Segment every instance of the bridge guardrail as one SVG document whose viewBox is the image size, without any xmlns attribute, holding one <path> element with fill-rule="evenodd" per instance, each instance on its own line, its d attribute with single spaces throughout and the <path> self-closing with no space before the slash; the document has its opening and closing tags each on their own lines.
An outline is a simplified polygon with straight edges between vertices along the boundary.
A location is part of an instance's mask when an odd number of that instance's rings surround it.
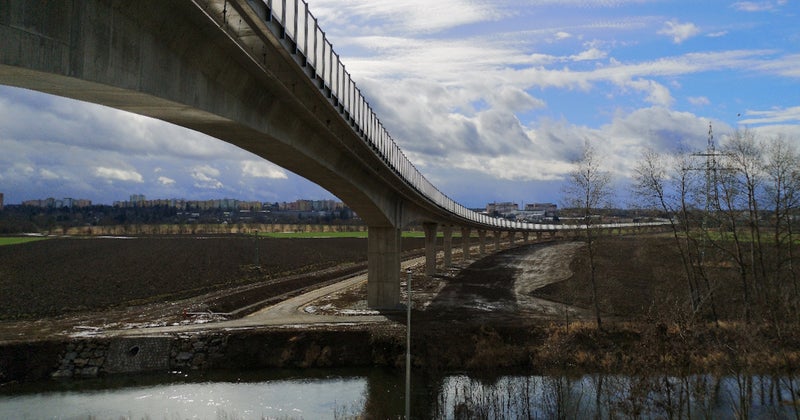
<svg viewBox="0 0 800 420">
<path fill-rule="evenodd" d="M 486 215 L 469 209 L 459 204 L 443 193 L 418 171 L 395 142 L 361 92 L 320 26 L 316 17 L 310 11 L 305 0 L 261 0 L 267 8 L 267 18 L 280 25 L 280 32 L 274 35 L 291 40 L 294 50 L 289 52 L 301 56 L 303 65 L 310 67 L 313 71 L 312 81 L 317 81 L 319 89 L 323 90 L 345 120 L 349 122 L 379 157 L 411 187 L 439 207 L 475 225 L 483 226 L 489 229 L 510 229 L 524 231 L 541 231 L 585 229 L 587 225 L 548 225 L 511 221 Z M 613 226 L 641 226 L 649 224 L 618 224 Z"/>
</svg>

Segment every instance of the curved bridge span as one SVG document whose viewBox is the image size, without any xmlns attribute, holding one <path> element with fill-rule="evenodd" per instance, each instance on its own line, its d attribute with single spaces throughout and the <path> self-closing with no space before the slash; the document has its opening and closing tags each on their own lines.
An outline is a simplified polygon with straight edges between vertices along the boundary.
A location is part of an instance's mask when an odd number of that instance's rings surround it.
<svg viewBox="0 0 800 420">
<path fill-rule="evenodd" d="M 443 194 L 416 169 L 393 140 L 356 85 L 304 0 L 42 0 L 0 0 L 0 83 L 95 103 L 156 118 L 199 131 L 257 154 L 322 186 L 348 204 L 369 226 L 368 305 L 374 308 L 390 308 L 400 303 L 400 230 L 410 223 L 422 223 L 425 229 L 427 273 L 435 273 L 435 241 L 439 228 L 444 232 L 445 266 L 450 262 L 452 228 L 460 227 L 467 256 L 471 231 L 477 229 L 483 253 L 486 233 L 492 231 L 497 245 L 502 232 L 513 241 L 514 232 L 535 233 L 582 229 L 586 226 L 544 225 L 507 221 L 471 211 Z"/>
</svg>

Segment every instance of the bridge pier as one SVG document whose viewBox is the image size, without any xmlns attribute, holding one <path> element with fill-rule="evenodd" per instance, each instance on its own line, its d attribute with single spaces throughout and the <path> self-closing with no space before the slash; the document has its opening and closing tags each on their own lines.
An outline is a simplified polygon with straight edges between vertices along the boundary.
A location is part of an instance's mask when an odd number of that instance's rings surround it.
<svg viewBox="0 0 800 420">
<path fill-rule="evenodd" d="M 397 307 L 400 301 L 401 235 L 401 230 L 394 227 L 377 227 L 369 226 L 368 231 L 368 267 L 367 300 L 369 308 L 382 309 L 392 309 Z"/>
<path fill-rule="evenodd" d="M 509 239 L 509 243 L 510 247 L 514 247 L 515 245 L 516 236 L 516 232 L 512 231 L 509 231 L 507 234 Z"/>
<path fill-rule="evenodd" d="M 448 268 L 452 266 L 452 226 L 447 225 L 442 227 L 443 235 L 444 267 Z"/>
<path fill-rule="evenodd" d="M 529 244 L 529 232 L 526 231 L 522 233 L 524 244 Z"/>
<path fill-rule="evenodd" d="M 501 251 L 500 250 L 501 237 L 501 233 L 500 231 L 496 231 L 494 232 L 495 252 Z"/>
<path fill-rule="evenodd" d="M 480 229 L 479 231 L 478 229 L 479 241 L 479 255 L 481 256 L 485 256 L 486 254 L 486 230 L 482 229 Z"/>
<path fill-rule="evenodd" d="M 542 232 L 536 232 L 536 239 L 537 241 L 541 241 L 542 240 L 542 236 L 543 236 Z"/>
<path fill-rule="evenodd" d="M 436 272 L 436 255 L 437 223 L 424 223 L 423 227 L 425 235 L 425 258 L 426 256 L 425 273 L 428 276 L 433 276 Z"/>
<path fill-rule="evenodd" d="M 461 227 L 462 243 L 462 256 L 464 261 L 467 261 L 470 257 L 470 241 L 471 229 L 467 227 Z"/>
</svg>

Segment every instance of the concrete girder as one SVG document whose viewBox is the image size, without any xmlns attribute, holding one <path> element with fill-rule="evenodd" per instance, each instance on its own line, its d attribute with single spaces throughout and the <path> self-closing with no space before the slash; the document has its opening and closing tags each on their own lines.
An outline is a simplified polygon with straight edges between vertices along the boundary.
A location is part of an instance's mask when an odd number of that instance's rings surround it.
<svg viewBox="0 0 800 420">
<path fill-rule="evenodd" d="M 471 228 L 467 227 L 461 227 L 462 247 L 462 257 L 465 262 L 470 259 L 471 249 L 470 242 Z"/>
<path fill-rule="evenodd" d="M 500 250 L 500 230 L 521 229 L 519 223 L 479 218 L 449 201 L 445 207 L 414 185 L 419 176 L 408 161 L 397 159 L 398 150 L 393 143 L 367 136 L 370 127 L 375 128 L 377 116 L 369 114 L 371 121 L 357 123 L 353 115 L 346 113 L 342 102 L 353 98 L 337 98 L 333 86 L 327 86 L 291 40 L 275 20 L 265 19 L 266 2 L 248 0 L 136 1 L 112 0 L 1 0 L 0 11 L 0 83 L 109 106 L 166 121 L 210 135 L 269 160 L 316 183 L 347 203 L 369 226 L 369 299 L 371 307 L 396 307 L 399 294 L 382 292 L 390 284 L 399 290 L 399 244 L 394 234 L 411 221 L 440 223 L 444 228 L 445 267 L 452 265 L 452 226 L 495 230 L 495 250 Z M 470 258 L 469 235 L 464 235 L 465 259 Z M 355 95 L 355 84 L 344 96 Z M 335 80 L 339 90 L 339 69 Z"/>
<path fill-rule="evenodd" d="M 372 308 L 388 309 L 396 306 L 400 299 L 399 277 L 400 269 L 401 229 L 390 227 L 370 227 L 368 238 L 368 277 L 367 300 L 368 306 Z M 395 272 L 395 276 L 389 275 Z"/>
<path fill-rule="evenodd" d="M 442 226 L 443 236 L 443 264 L 446 269 L 452 266 L 452 226 L 448 225 Z"/>
<path fill-rule="evenodd" d="M 423 223 L 423 227 L 425 236 L 425 255 L 426 257 L 425 272 L 427 276 L 433 276 L 436 272 L 436 252 L 437 230 L 437 224 L 428 222 L 429 223 Z"/>
<path fill-rule="evenodd" d="M 369 226 L 369 300 L 372 307 L 395 307 L 399 302 L 399 247 L 394 234 L 404 222 L 421 213 L 398 175 L 389 169 L 377 154 L 364 145 L 362 134 L 353 129 L 324 95 L 276 42 L 256 35 L 259 28 L 247 28 L 247 18 L 235 28 L 216 26 L 210 18 L 211 8 L 203 9 L 191 2 L 93 0 L 82 2 L 51 1 L 44 4 L 6 0 L 0 23 L 0 83 L 109 106 L 166 121 L 210 135 L 265 158 L 320 185 L 347 203 Z M 243 47 L 258 45 L 264 61 L 255 61 Z M 398 289 L 398 293 L 383 293 L 389 283 Z"/>
</svg>

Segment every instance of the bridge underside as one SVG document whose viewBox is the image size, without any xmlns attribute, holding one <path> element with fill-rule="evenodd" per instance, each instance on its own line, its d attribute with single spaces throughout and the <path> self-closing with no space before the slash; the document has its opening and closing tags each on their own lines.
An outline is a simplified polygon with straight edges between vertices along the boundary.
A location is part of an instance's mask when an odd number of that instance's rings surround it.
<svg viewBox="0 0 800 420">
<path fill-rule="evenodd" d="M 291 52 L 291 42 L 275 34 L 280 33 L 259 17 L 264 14 L 264 2 L 244 0 L 204 0 L 182 1 L 144 0 L 52 0 L 48 1 L 0 0 L 0 83 L 109 106 L 166 121 L 210 135 L 261 156 L 320 185 L 349 205 L 369 225 L 368 254 L 369 263 L 368 304 L 374 308 L 393 308 L 399 306 L 401 229 L 410 222 L 425 222 L 427 273 L 435 273 L 437 225 L 444 231 L 444 264 L 451 265 L 452 227 L 466 221 L 436 204 L 408 184 L 366 138 L 365 133 L 346 112 L 328 87 L 312 76 L 317 73 Z M 495 232 L 495 248 L 499 248 L 499 232 Z M 483 253 L 485 233 L 479 232 Z M 464 255 L 468 258 L 470 250 L 465 244 Z"/>
<path fill-rule="evenodd" d="M 258 28 L 238 27 L 218 27 L 212 18 L 216 2 L 198 2 L 204 9 L 190 2 L 138 1 L 4 1 L 0 20 L 0 83 L 95 103 L 163 120 L 213 136 L 261 156 L 322 186 L 348 204 L 369 226 L 369 306 L 378 308 L 395 307 L 399 302 L 399 228 L 416 213 L 396 190 L 387 186 L 398 182 L 396 176 L 364 142 L 352 123 L 344 120 L 328 98 L 285 53 L 284 49 L 256 36 Z M 258 62 L 242 48 L 244 41 L 260 43 Z"/>
</svg>

